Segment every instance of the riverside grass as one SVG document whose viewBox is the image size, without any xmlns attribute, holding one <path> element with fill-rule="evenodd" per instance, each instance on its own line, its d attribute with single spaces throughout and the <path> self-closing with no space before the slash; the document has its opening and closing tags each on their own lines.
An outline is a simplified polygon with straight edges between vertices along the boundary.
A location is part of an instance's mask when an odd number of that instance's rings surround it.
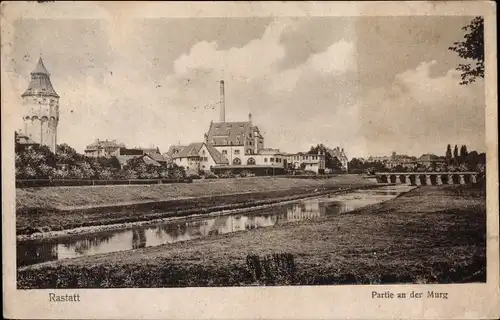
<svg viewBox="0 0 500 320">
<path fill-rule="evenodd" d="M 17 273 L 18 288 L 95 288 L 217 286 L 288 285 L 427 283 L 451 283 L 486 282 L 486 219 L 484 186 L 421 186 L 390 201 L 358 209 L 348 214 L 331 216 L 316 220 L 288 223 L 275 228 L 265 228 L 215 236 L 167 245 L 66 260 L 19 268 Z"/>
<path fill-rule="evenodd" d="M 344 174 L 326 179 L 298 179 L 279 177 L 258 177 L 223 179 L 198 181 L 188 184 L 125 185 L 92 186 L 72 187 L 51 187 L 16 189 L 16 212 L 80 209 L 92 207 L 171 200 L 183 198 L 194 198 L 204 196 L 285 190 L 300 188 L 305 190 L 331 186 L 342 187 L 369 185 L 376 184 L 357 175 Z"/>
<path fill-rule="evenodd" d="M 17 202 L 19 206 L 16 217 L 16 229 L 18 236 L 40 232 L 58 231 L 76 228 L 136 222 L 171 217 L 186 216 L 192 214 L 244 208 L 249 206 L 262 205 L 297 199 L 311 195 L 318 195 L 322 192 L 332 192 L 347 188 L 376 186 L 375 183 L 354 175 L 345 175 L 327 179 L 317 180 L 263 177 L 242 179 L 232 179 L 216 181 L 206 181 L 198 183 L 178 185 L 124 186 L 45 188 L 17 189 Z M 84 200 L 88 202 L 87 206 L 77 206 Z M 145 197 L 151 200 L 144 201 Z"/>
</svg>

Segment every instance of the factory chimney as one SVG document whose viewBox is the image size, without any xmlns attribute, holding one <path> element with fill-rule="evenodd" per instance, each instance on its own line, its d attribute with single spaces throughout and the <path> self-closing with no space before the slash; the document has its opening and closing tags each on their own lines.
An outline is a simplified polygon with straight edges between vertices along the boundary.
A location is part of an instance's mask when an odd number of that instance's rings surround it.
<svg viewBox="0 0 500 320">
<path fill-rule="evenodd" d="M 225 97 L 224 84 L 224 80 L 221 80 L 220 83 L 220 122 L 224 123 L 225 121 Z"/>
</svg>

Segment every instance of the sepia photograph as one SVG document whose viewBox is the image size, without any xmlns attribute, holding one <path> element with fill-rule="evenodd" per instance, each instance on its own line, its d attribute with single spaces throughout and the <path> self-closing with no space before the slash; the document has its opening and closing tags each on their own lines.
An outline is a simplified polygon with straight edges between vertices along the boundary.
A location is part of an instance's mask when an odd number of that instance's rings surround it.
<svg viewBox="0 0 500 320">
<path fill-rule="evenodd" d="M 487 285 L 488 181 L 497 171 L 496 133 L 488 140 L 487 123 L 496 120 L 487 114 L 486 48 L 496 46 L 496 37 L 488 44 L 484 14 L 430 15 L 414 14 L 396 15 L 186 15 L 125 18 L 126 14 L 80 18 L 65 17 L 51 18 L 41 14 L 57 3 L 32 3 L 30 13 L 42 8 L 38 17 L 28 16 L 9 20 L 8 42 L 2 39 L 2 80 L 8 79 L 9 101 L 2 100 L 2 115 L 8 108 L 10 131 L 2 130 L 2 140 L 11 140 L 12 174 L 12 232 L 15 243 L 15 290 L 26 292 L 43 288 L 46 303 L 80 303 L 80 292 L 70 289 L 284 287 L 344 287 L 370 285 L 365 298 L 372 300 L 398 298 L 443 301 L 451 299 L 449 290 L 436 286 L 410 293 L 391 293 L 377 285 L 423 285 L 468 284 Z"/>
</svg>

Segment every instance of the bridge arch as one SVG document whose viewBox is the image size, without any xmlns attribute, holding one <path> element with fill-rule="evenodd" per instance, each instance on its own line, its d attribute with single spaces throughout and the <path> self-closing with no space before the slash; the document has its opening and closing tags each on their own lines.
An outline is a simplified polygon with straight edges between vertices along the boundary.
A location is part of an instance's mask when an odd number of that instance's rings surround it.
<svg viewBox="0 0 500 320">
<path fill-rule="evenodd" d="M 429 185 L 435 185 L 439 184 L 437 182 L 437 175 L 433 175 L 435 174 L 431 175 L 430 176 L 430 180 L 431 184 Z"/>
<path fill-rule="evenodd" d="M 418 174 L 416 177 L 417 180 L 418 178 L 417 184 L 421 185 L 425 185 L 426 183 L 426 176 L 423 174 Z"/>
</svg>

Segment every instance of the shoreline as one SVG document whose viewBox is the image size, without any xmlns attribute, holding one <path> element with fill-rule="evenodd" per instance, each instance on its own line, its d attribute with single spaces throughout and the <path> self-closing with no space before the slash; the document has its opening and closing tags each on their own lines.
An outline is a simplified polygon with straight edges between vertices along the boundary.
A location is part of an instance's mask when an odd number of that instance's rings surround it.
<svg viewBox="0 0 500 320">
<path fill-rule="evenodd" d="M 45 188 L 26 190 L 16 190 L 16 236 L 22 235 L 21 239 L 28 239 L 30 235 L 107 225 L 121 224 L 176 217 L 246 208 L 253 206 L 270 204 L 276 202 L 293 200 L 323 192 L 333 192 L 343 189 L 378 187 L 382 185 L 368 181 L 356 176 L 344 176 L 318 181 L 283 179 L 262 179 L 223 181 L 218 181 L 208 184 L 133 186 L 108 187 L 97 189 L 90 187 L 74 188 Z M 69 206 L 73 208 L 69 210 L 56 209 Z"/>
<path fill-rule="evenodd" d="M 16 236 L 16 242 L 47 241 L 74 236 L 80 236 L 95 233 L 120 230 L 125 230 L 141 226 L 147 227 L 152 225 L 164 223 L 172 221 L 179 221 L 191 219 L 222 216 L 229 215 L 236 213 L 246 212 L 278 206 L 287 204 L 307 199 L 312 199 L 330 194 L 343 194 L 359 190 L 376 189 L 388 185 L 382 183 L 381 185 L 347 188 L 343 188 L 332 190 L 318 191 L 313 194 L 309 193 L 283 198 L 270 199 L 263 201 L 268 203 L 260 204 L 255 202 L 247 204 L 246 203 L 240 208 L 221 210 L 216 207 L 212 208 L 208 208 L 206 213 L 190 214 L 178 216 L 169 216 L 161 218 L 138 221 L 113 224 L 106 224 L 77 228 L 54 231 L 25 234 L 20 234 Z M 403 192 L 395 197 L 397 197 L 407 192 Z M 165 212 L 166 215 L 172 212 Z"/>
<path fill-rule="evenodd" d="M 305 221 L 285 223 L 278 228 L 265 228 L 220 235 L 152 247 L 42 263 L 18 268 L 17 288 L 21 289 L 64 288 L 91 288 L 95 287 L 118 288 L 134 287 L 139 288 L 239 286 L 298 285 L 429 283 L 466 283 L 486 281 L 486 216 L 484 191 L 475 187 L 446 186 L 417 188 L 391 200 L 354 210 L 346 214 Z"/>
</svg>

